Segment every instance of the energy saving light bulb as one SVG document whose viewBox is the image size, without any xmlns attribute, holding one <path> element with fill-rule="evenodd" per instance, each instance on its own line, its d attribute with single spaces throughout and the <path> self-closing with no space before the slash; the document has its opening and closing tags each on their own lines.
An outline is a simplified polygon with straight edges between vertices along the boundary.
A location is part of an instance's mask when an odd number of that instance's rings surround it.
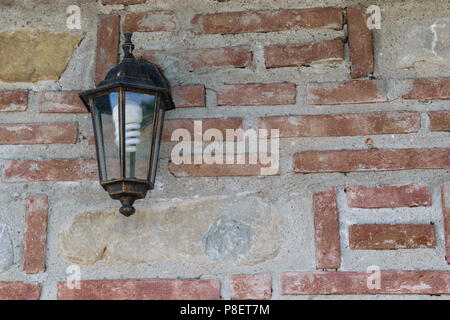
<svg viewBox="0 0 450 320">
<path fill-rule="evenodd" d="M 126 153 L 132 153 L 137 151 L 137 147 L 141 142 L 140 138 L 141 134 L 140 130 L 143 117 L 143 110 L 136 102 L 131 100 L 127 100 L 125 108 L 125 135 Z M 120 146 L 119 141 L 119 119 L 118 104 L 112 110 L 113 115 L 113 119 L 115 127 L 115 143 L 118 147 Z"/>
</svg>

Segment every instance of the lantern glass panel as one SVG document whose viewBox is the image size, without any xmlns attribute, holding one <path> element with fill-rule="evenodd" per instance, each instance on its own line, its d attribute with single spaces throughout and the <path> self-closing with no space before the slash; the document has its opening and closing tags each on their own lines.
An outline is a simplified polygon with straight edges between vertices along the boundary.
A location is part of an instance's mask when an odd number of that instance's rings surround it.
<svg viewBox="0 0 450 320">
<path fill-rule="evenodd" d="M 152 186 L 154 186 L 158 167 L 158 163 L 160 144 L 162 135 L 164 120 L 165 112 L 165 108 L 162 106 L 158 106 L 157 111 L 157 115 L 155 116 L 154 135 L 153 133 L 154 138 L 154 142 L 152 146 L 152 152 L 150 161 L 150 165 L 149 180 Z"/>
<path fill-rule="evenodd" d="M 110 106 L 118 104 L 118 92 L 112 92 L 107 94 L 93 98 L 93 104 L 94 108 L 92 108 L 93 122 L 98 153 L 97 157 L 99 165 L 100 180 L 103 181 L 112 180 L 120 178 L 120 153 L 115 141 L 115 131 L 112 108 Z"/>
<path fill-rule="evenodd" d="M 153 133 L 153 129 L 156 107 L 156 99 L 154 95 L 140 93 L 127 91 L 125 94 L 125 149 L 126 153 L 125 172 L 126 178 L 134 178 L 147 180 L 148 174 Z"/>
</svg>

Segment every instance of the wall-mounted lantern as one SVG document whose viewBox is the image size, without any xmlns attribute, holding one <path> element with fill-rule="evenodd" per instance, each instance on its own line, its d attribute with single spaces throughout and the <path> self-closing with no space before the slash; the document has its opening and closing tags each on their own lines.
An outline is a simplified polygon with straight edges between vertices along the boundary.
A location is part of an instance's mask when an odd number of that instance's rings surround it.
<svg viewBox="0 0 450 320">
<path fill-rule="evenodd" d="M 124 33 L 125 41 L 122 47 L 124 54 L 122 62 L 109 71 L 104 81 L 100 82 L 97 88 L 80 93 L 80 97 L 92 116 L 100 183 L 113 199 L 120 200 L 122 204 L 120 212 L 127 217 L 135 213 L 133 205 L 135 200 L 145 198 L 147 191 L 154 188 L 158 162 L 158 158 L 165 111 L 176 108 L 172 98 L 169 83 L 157 66 L 143 59 L 136 59 L 133 55 L 134 46 L 131 41 L 132 33 Z"/>
</svg>

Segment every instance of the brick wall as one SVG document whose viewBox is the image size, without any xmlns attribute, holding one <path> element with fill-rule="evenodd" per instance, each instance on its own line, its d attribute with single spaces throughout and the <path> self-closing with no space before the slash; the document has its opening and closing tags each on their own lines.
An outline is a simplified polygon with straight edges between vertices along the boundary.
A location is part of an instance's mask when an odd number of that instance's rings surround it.
<svg viewBox="0 0 450 320">
<path fill-rule="evenodd" d="M 17 0 L 0 3 L 0 38 L 18 48 L 16 57 L 0 50 L 0 91 L 0 299 L 268 299 L 318 297 L 325 295 L 367 295 L 386 298 L 390 295 L 418 295 L 422 298 L 450 295 L 450 50 L 446 41 L 450 26 L 450 7 L 447 1 L 435 1 L 432 5 L 411 0 L 398 4 L 344 1 L 331 1 L 328 7 L 318 7 L 314 0 L 295 4 L 289 1 L 199 1 L 101 0 L 78 1 L 81 11 L 81 31 L 66 28 L 68 2 Z M 136 203 L 137 215 L 126 220 L 117 213 L 118 205 L 99 186 L 91 121 L 77 94 L 95 86 L 119 58 L 123 31 L 134 31 L 135 54 L 160 65 L 170 81 L 177 109 L 167 114 L 156 187 L 145 199 Z M 280 168 L 262 175 L 263 163 L 249 164 L 250 153 L 240 156 L 244 163 L 224 164 L 176 164 L 170 161 L 173 130 L 183 128 L 193 133 L 194 121 L 202 120 L 202 132 L 217 128 L 225 137 L 226 129 L 261 130 L 279 129 Z M 366 7 L 377 3 L 382 13 L 381 29 L 368 30 Z M 81 286 L 73 290 L 67 282 L 75 270 L 80 270 Z M 379 275 L 381 285 L 373 287 L 367 284 Z"/>
</svg>

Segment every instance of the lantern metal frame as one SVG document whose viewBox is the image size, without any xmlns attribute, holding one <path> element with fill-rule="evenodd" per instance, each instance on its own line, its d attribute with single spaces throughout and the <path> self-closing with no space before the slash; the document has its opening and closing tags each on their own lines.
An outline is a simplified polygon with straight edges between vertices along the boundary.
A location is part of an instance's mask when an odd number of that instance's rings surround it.
<svg viewBox="0 0 450 320">
<path fill-rule="evenodd" d="M 154 181 L 157 170 L 159 153 L 160 141 L 162 134 L 165 111 L 176 109 L 172 98 L 170 84 L 159 67 L 142 58 L 136 59 L 133 54 L 134 46 L 131 40 L 132 32 L 124 33 L 125 39 L 122 47 L 124 54 L 122 62 L 110 70 L 103 81 L 94 89 L 82 92 L 78 95 L 87 109 L 91 113 L 93 122 L 99 179 L 102 186 L 109 194 L 112 199 L 120 200 L 122 204 L 120 211 L 124 216 L 130 216 L 136 212 L 132 204 L 137 200 L 145 198 L 148 191 L 154 188 Z M 147 169 L 147 179 L 127 178 L 126 173 L 125 113 L 126 100 L 125 92 L 133 92 L 151 95 L 155 97 L 155 108 L 154 112 L 150 152 Z M 109 180 L 105 177 L 107 169 L 105 151 L 100 149 L 98 141 L 99 137 L 104 138 L 102 125 L 101 121 L 96 123 L 98 109 L 94 105 L 94 99 L 114 92 L 118 92 L 119 144 L 120 178 Z"/>
</svg>

